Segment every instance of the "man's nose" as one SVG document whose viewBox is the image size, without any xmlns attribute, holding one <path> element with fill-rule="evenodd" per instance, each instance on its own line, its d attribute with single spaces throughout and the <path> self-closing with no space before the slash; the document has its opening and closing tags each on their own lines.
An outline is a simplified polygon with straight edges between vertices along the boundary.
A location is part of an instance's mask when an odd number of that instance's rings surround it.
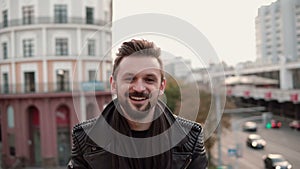
<svg viewBox="0 0 300 169">
<path fill-rule="evenodd" d="M 133 89 L 138 92 L 143 91 L 145 90 L 145 86 L 143 81 L 141 80 L 143 79 L 139 79 L 134 82 L 133 83 Z"/>
</svg>

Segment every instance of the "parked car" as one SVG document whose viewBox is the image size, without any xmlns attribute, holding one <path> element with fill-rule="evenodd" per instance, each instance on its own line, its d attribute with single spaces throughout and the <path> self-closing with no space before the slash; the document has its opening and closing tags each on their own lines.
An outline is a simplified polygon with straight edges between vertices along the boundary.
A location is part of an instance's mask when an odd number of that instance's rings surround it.
<svg viewBox="0 0 300 169">
<path fill-rule="evenodd" d="M 293 121 L 289 123 L 289 127 L 292 129 L 296 129 L 300 131 L 300 122 L 296 120 L 293 120 Z"/>
<path fill-rule="evenodd" d="M 282 124 L 279 120 L 272 119 L 271 122 L 271 127 L 274 128 L 281 128 Z"/>
<path fill-rule="evenodd" d="M 263 159 L 265 166 L 266 169 L 292 169 L 292 164 L 287 161 L 281 154 L 268 154 L 263 156 Z"/>
<path fill-rule="evenodd" d="M 246 145 L 247 143 L 247 147 L 248 146 L 255 149 L 264 149 L 264 148 L 266 145 L 266 141 L 263 139 L 262 139 L 260 135 L 254 134 L 250 134 L 247 138 Z"/>
<path fill-rule="evenodd" d="M 253 132 L 257 131 L 257 124 L 256 123 L 251 121 L 248 121 L 244 123 L 243 126 L 243 131 L 248 131 Z"/>
</svg>

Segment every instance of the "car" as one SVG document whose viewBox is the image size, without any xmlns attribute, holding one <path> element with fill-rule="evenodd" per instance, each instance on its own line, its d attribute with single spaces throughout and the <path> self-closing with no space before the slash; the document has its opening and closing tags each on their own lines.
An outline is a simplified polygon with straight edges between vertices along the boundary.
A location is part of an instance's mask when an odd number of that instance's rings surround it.
<svg viewBox="0 0 300 169">
<path fill-rule="evenodd" d="M 271 127 L 274 128 L 281 128 L 282 124 L 279 120 L 272 119 L 271 122 Z"/>
<path fill-rule="evenodd" d="M 300 121 L 296 120 L 294 120 L 289 123 L 289 127 L 292 129 L 296 129 L 300 131 Z"/>
<path fill-rule="evenodd" d="M 266 169 L 292 169 L 292 164 L 285 159 L 281 154 L 266 154 L 268 155 L 264 155 L 263 158 L 264 164 Z"/>
<path fill-rule="evenodd" d="M 257 130 L 257 124 L 256 123 L 251 121 L 248 121 L 244 123 L 243 126 L 243 131 L 256 132 Z"/>
<path fill-rule="evenodd" d="M 252 134 L 248 135 L 246 143 L 248 147 L 250 147 L 256 149 L 264 149 L 264 148 L 266 145 L 266 141 L 263 139 L 262 139 L 260 135 L 256 134 Z"/>
</svg>

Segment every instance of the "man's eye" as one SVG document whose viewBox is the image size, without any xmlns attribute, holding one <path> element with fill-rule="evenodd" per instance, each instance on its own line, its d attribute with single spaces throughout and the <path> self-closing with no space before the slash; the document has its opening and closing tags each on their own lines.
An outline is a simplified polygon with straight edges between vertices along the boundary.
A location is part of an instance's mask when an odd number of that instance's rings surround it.
<svg viewBox="0 0 300 169">
<path fill-rule="evenodd" d="M 149 83 L 154 83 L 155 81 L 155 79 L 148 78 L 144 80 Z"/>
<path fill-rule="evenodd" d="M 133 79 L 130 77 L 122 79 L 127 82 L 131 82 Z"/>
</svg>

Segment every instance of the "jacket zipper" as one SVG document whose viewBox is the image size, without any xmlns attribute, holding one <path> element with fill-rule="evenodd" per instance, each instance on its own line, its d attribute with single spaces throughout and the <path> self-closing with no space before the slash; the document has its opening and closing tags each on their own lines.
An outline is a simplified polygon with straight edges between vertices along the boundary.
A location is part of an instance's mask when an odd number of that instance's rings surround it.
<svg viewBox="0 0 300 169">
<path fill-rule="evenodd" d="M 186 161 L 184 167 L 181 169 L 187 169 L 187 168 L 190 164 L 192 160 L 192 158 L 190 156 Z"/>
</svg>

